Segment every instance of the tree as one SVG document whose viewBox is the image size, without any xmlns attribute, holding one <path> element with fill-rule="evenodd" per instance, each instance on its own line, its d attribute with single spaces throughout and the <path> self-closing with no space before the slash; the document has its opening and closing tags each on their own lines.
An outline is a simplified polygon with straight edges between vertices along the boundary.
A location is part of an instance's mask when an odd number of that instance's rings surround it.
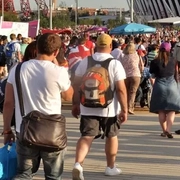
<svg viewBox="0 0 180 180">
<path fill-rule="evenodd" d="M 94 19 L 86 18 L 82 19 L 79 19 L 79 24 L 82 25 L 93 25 L 94 23 Z"/>
<path fill-rule="evenodd" d="M 19 15 L 13 12 L 5 12 L 4 15 L 4 21 L 8 21 L 19 22 L 20 21 L 20 17 L 18 16 Z"/>
<path fill-rule="evenodd" d="M 66 2 L 65 1 L 61 1 L 59 5 L 59 7 L 64 8 L 68 7 L 67 6 Z"/>
<path fill-rule="evenodd" d="M 57 15 L 53 16 L 52 23 L 54 29 L 54 27 L 59 28 L 64 28 L 70 26 L 74 26 L 74 22 L 72 21 L 71 20 L 69 14 L 65 13 L 58 13 L 60 14 L 55 14 Z M 44 28 L 49 28 L 50 23 L 49 21 L 49 17 L 41 16 L 40 26 Z"/>
<path fill-rule="evenodd" d="M 50 26 L 49 18 L 45 17 L 46 16 L 41 15 L 40 23 L 40 27 L 47 28 Z"/>
<path fill-rule="evenodd" d="M 94 19 L 94 25 L 100 25 L 98 26 L 102 25 L 102 23 L 101 19 L 97 17 L 97 18 Z"/>
<path fill-rule="evenodd" d="M 113 28 L 116 26 L 116 23 L 114 19 L 108 19 L 108 20 L 107 24 L 108 28 L 112 29 Z"/>
<path fill-rule="evenodd" d="M 123 15 L 120 19 L 120 17 L 116 17 L 116 19 L 109 19 L 107 24 L 109 25 L 107 25 L 108 27 L 109 28 L 114 28 L 114 27 L 122 25 L 127 23 L 124 16 Z"/>
</svg>

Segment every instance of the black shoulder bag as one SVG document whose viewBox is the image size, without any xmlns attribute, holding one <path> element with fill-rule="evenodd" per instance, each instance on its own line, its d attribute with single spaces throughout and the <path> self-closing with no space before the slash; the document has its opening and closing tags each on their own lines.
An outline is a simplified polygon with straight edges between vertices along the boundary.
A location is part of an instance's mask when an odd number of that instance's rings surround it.
<svg viewBox="0 0 180 180">
<path fill-rule="evenodd" d="M 34 148 L 37 148 L 41 150 L 50 152 L 54 151 L 58 151 L 63 149 L 66 147 L 67 141 L 66 126 L 66 122 L 65 117 L 59 114 L 50 115 L 46 115 L 38 111 L 32 111 L 26 115 L 25 116 L 24 107 L 22 93 L 22 89 L 20 79 L 20 71 L 22 63 L 19 63 L 16 68 L 15 77 L 19 102 L 22 119 L 22 123 L 21 124 L 19 138 L 20 142 L 26 146 Z"/>
</svg>

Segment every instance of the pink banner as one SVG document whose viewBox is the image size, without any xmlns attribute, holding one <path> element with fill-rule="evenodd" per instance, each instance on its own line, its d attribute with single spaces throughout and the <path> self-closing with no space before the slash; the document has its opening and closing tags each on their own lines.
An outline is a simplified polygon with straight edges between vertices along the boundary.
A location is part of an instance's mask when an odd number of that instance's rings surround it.
<svg viewBox="0 0 180 180">
<path fill-rule="evenodd" d="M 4 29 L 9 29 L 13 27 L 13 22 L 6 21 L 2 21 L 2 23 L 1 28 Z"/>
<path fill-rule="evenodd" d="M 37 36 L 37 32 L 39 27 L 39 21 L 37 20 L 33 20 L 35 21 L 30 21 L 29 23 L 29 27 L 28 36 L 33 38 Z"/>
</svg>

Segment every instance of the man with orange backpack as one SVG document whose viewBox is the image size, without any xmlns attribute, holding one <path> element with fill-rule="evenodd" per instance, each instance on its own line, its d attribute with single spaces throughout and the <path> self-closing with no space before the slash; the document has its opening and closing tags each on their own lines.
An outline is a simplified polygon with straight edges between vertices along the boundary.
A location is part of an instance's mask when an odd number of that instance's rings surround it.
<svg viewBox="0 0 180 180">
<path fill-rule="evenodd" d="M 89 150 L 94 139 L 99 137 L 106 138 L 105 150 L 107 158 L 107 166 L 105 170 L 105 175 L 112 176 L 121 174 L 121 169 L 116 168 L 115 163 L 116 156 L 118 148 L 118 140 L 117 136 L 119 132 L 120 126 L 123 123 L 127 120 L 127 96 L 126 87 L 124 81 L 126 77 L 125 72 L 120 62 L 112 57 L 110 54 L 112 49 L 112 39 L 109 35 L 105 34 L 101 34 L 97 40 L 97 52 L 81 61 L 75 72 L 75 76 L 73 84 L 74 91 L 72 115 L 76 118 L 81 114 L 80 127 L 81 137 L 77 143 L 76 151 L 76 155 L 75 162 L 72 174 L 72 180 L 84 180 L 82 164 Z M 101 129 L 104 132 L 101 135 Z"/>
</svg>

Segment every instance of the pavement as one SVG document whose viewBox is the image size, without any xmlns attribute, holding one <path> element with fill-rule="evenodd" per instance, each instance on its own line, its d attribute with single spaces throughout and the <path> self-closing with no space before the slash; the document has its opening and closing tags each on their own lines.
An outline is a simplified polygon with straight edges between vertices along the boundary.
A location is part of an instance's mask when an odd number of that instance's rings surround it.
<svg viewBox="0 0 180 180">
<path fill-rule="evenodd" d="M 108 177 L 103 175 L 106 165 L 104 150 L 104 140 L 100 139 L 94 141 L 90 151 L 84 163 L 84 172 L 85 180 L 154 180 L 180 180 L 180 136 L 174 134 L 174 139 L 164 138 L 160 136 L 161 130 L 158 119 L 156 114 L 151 114 L 147 111 L 142 111 L 138 110 L 135 115 L 128 116 L 128 121 L 121 128 L 119 136 L 119 148 L 117 158 L 117 167 L 121 168 L 123 172 L 120 176 Z M 75 154 L 75 149 L 77 141 L 80 136 L 79 129 L 79 120 L 74 119 L 71 115 L 70 111 L 63 106 L 63 113 L 67 119 L 67 125 L 68 141 L 67 152 L 65 158 L 65 164 L 63 176 L 63 180 L 71 180 L 71 174 L 74 162 Z M 180 116 L 178 115 L 172 128 L 172 132 L 177 129 L 180 129 Z M 44 179 L 43 174 L 42 164 L 39 170 L 34 178 L 36 180 L 40 180 Z M 0 130 L 2 130 L 2 114 L 0 117 Z M 1 146 L 3 146 L 2 141 L 2 137 L 0 137 Z"/>
</svg>

